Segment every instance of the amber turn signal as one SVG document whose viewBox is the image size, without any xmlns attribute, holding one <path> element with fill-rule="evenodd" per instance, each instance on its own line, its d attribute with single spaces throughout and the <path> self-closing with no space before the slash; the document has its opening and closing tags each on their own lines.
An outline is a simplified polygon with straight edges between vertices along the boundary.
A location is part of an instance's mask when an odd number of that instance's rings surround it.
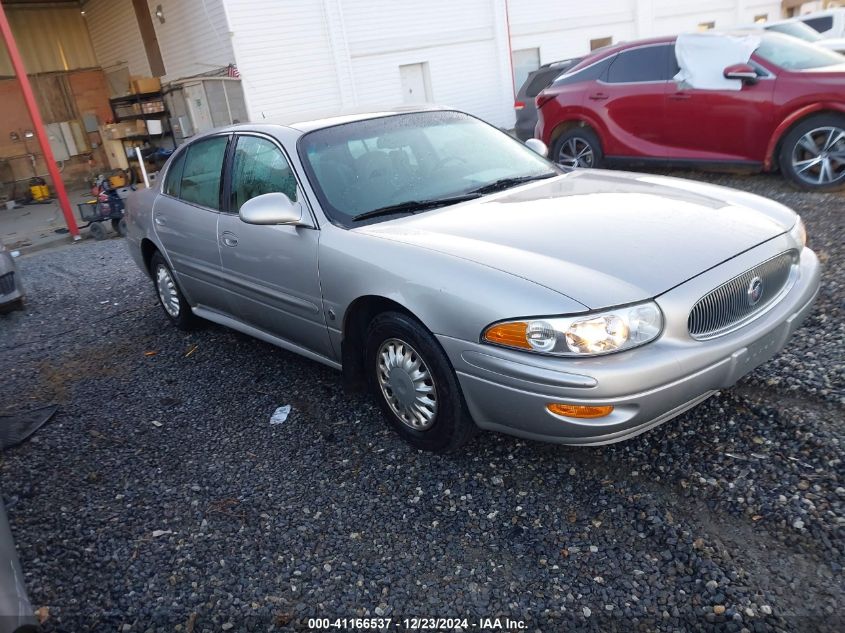
<svg viewBox="0 0 845 633">
<path fill-rule="evenodd" d="M 551 403 L 546 406 L 549 411 L 557 415 L 576 418 L 580 418 L 593 419 L 608 416 L 614 409 L 612 405 L 600 406 L 590 406 L 569 404 Z"/>
<path fill-rule="evenodd" d="M 488 342 L 506 346 L 528 349 L 532 349 L 527 338 L 528 323 L 524 322 L 509 322 L 495 325 L 486 330 L 484 334 L 484 339 Z"/>
</svg>

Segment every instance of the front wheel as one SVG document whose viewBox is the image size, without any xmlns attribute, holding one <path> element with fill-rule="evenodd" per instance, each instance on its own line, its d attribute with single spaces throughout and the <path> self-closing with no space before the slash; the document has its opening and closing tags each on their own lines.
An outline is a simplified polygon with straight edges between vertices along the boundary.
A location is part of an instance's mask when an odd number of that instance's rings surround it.
<svg viewBox="0 0 845 633">
<path fill-rule="evenodd" d="M 593 130 L 587 127 L 574 127 L 562 133 L 554 143 L 551 156 L 552 160 L 561 166 L 573 168 L 599 168 L 603 157 L 600 140 Z"/>
<path fill-rule="evenodd" d="M 833 191 L 845 188 L 845 117 L 837 115 L 820 115 L 811 117 L 800 123 L 787 133 L 782 142 L 779 157 L 779 164 L 784 175 L 800 188 L 813 191 Z"/>
<path fill-rule="evenodd" d="M 448 359 L 435 339 L 416 321 L 404 313 L 388 312 L 377 316 L 371 323 L 366 337 L 365 358 L 369 383 L 387 420 L 400 436 L 416 448 L 436 452 L 456 451 L 470 440 L 477 428 L 467 413 L 460 387 Z"/>
<path fill-rule="evenodd" d="M 161 254 L 157 252 L 152 255 L 150 263 L 150 270 L 160 303 L 166 315 L 177 328 L 184 330 L 189 330 L 195 327 L 197 320 L 178 286 L 173 272 Z"/>
</svg>

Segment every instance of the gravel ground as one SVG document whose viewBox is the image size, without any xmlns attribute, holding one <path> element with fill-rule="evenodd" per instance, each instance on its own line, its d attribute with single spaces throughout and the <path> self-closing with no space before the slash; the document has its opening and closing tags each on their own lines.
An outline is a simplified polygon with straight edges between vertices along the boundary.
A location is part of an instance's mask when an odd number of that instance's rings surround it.
<svg viewBox="0 0 845 633">
<path fill-rule="evenodd" d="M 226 631 L 305 630 L 310 616 L 468 617 L 470 630 L 486 630 L 477 618 L 499 616 L 524 621 L 528 630 L 611 630 L 842 631 L 845 605 L 845 421 L 845 341 L 843 251 L 845 196 L 796 193 L 775 177 L 682 174 L 769 195 L 797 209 L 806 220 L 813 245 L 825 263 L 824 286 L 815 312 L 783 353 L 735 386 L 656 430 L 622 444 L 598 448 L 557 447 L 485 433 L 460 455 L 444 457 L 413 451 L 389 431 L 368 399 L 343 395 L 339 375 L 322 366 L 214 325 L 188 335 L 171 328 L 157 305 L 150 282 L 131 264 L 122 241 L 88 242 L 20 260 L 31 297 L 27 311 L 0 318 L 0 412 L 57 402 L 61 411 L 28 442 L 1 455 L 0 480 L 31 600 L 41 610 L 46 631 Z M 294 405 L 287 423 L 271 427 L 268 417 L 279 404 Z"/>
</svg>

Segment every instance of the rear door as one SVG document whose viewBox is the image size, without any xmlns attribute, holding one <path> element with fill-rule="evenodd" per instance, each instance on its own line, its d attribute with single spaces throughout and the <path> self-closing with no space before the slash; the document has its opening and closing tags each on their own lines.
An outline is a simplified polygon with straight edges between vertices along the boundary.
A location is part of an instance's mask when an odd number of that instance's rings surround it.
<svg viewBox="0 0 845 633">
<path fill-rule="evenodd" d="M 660 156 L 664 155 L 665 129 L 662 122 L 665 105 L 665 96 L 671 84 L 670 59 L 672 48 L 671 44 L 649 44 L 621 51 L 611 62 L 605 78 L 596 82 L 593 88 L 587 92 L 585 106 L 600 113 L 609 133 L 604 154 L 611 156 Z"/>
<path fill-rule="evenodd" d="M 155 232 L 173 268 L 180 286 L 191 304 L 204 306 L 219 310 L 226 305 L 219 287 L 221 270 L 219 251 L 217 245 L 217 226 L 221 197 L 222 171 L 230 135 L 218 135 L 190 143 L 177 154 L 167 171 L 161 194 L 156 199 L 153 215 Z"/>
<path fill-rule="evenodd" d="M 220 214 L 217 237 L 219 241 L 224 280 L 232 312 L 242 321 L 256 328 L 323 356 L 331 356 L 331 346 L 322 308 L 322 299 L 318 271 L 319 230 L 314 222 L 291 164 L 281 146 L 274 138 L 256 134 L 238 134 L 231 157 L 230 182 L 227 186 L 226 212 Z M 303 218 L 310 222 L 310 226 L 254 225 L 243 222 L 237 214 L 242 204 L 253 197 L 272 192 L 282 192 L 295 203 L 302 205 Z"/>
</svg>

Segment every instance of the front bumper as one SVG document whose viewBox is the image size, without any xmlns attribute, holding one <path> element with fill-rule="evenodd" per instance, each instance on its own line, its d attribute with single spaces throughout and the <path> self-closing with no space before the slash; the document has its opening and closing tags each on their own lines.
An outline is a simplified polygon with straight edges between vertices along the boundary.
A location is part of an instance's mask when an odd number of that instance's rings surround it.
<svg viewBox="0 0 845 633">
<path fill-rule="evenodd" d="M 658 340 L 639 348 L 606 356 L 580 359 L 543 357 L 443 336 L 438 337 L 454 366 L 470 412 L 479 427 L 522 437 L 563 444 L 592 445 L 612 443 L 633 437 L 680 414 L 722 389 L 730 386 L 781 351 L 811 310 L 820 286 L 820 265 L 812 250 L 805 248 L 796 267 L 794 284 L 779 302 L 757 319 L 731 333 L 706 341 L 694 341 L 686 330 L 686 316 L 695 301 L 716 286 L 762 261 L 759 246 L 656 298 L 666 317 L 666 327 Z M 550 413 L 545 405 L 556 402 L 589 405 L 614 405 L 614 411 L 606 417 L 590 420 L 563 417 Z M 784 247 L 777 240 L 766 249 Z"/>
</svg>

